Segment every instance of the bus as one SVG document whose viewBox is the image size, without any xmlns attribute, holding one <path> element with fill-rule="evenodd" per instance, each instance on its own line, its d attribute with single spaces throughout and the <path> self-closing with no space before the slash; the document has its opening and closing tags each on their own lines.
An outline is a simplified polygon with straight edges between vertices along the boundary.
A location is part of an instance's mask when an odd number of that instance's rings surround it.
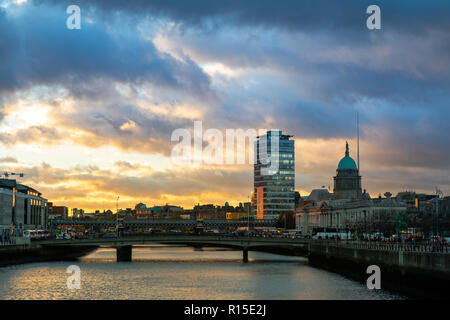
<svg viewBox="0 0 450 320">
<path fill-rule="evenodd" d="M 287 238 L 292 238 L 292 239 L 296 238 L 300 238 L 301 236 L 301 231 L 296 229 L 288 229 L 283 232 L 283 236 Z"/>
<path fill-rule="evenodd" d="M 30 238 L 30 240 L 40 240 L 48 238 L 50 235 L 50 233 L 45 231 L 46 230 L 35 230 L 31 229 L 33 230 L 27 230 L 23 231 L 23 236 L 27 238 Z"/>
<path fill-rule="evenodd" d="M 350 240 L 351 240 L 352 236 L 349 230 L 343 229 L 332 228 L 322 227 L 317 227 L 313 229 L 311 238 L 316 240 L 327 239 Z"/>
</svg>

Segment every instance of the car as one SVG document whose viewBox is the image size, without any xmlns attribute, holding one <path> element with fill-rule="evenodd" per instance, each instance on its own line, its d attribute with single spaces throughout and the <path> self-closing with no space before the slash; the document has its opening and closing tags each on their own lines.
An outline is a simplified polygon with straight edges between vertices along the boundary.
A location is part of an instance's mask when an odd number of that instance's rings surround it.
<svg viewBox="0 0 450 320">
<path fill-rule="evenodd" d="M 117 235 L 113 233 L 108 233 L 104 235 L 103 234 L 103 238 L 117 238 Z"/>
</svg>

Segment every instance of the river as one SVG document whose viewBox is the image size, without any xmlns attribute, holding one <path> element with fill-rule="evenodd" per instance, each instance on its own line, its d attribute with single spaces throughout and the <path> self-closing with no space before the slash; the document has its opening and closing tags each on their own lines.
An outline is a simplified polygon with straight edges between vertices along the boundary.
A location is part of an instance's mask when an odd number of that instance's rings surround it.
<svg viewBox="0 0 450 320">
<path fill-rule="evenodd" d="M 196 249 L 182 246 L 151 245 L 133 247 L 133 262 L 115 262 L 115 249 L 101 248 L 75 262 L 48 262 L 27 264 L 0 268 L 0 299 L 149 299 L 153 300 L 164 299 L 224 299 L 228 300 L 263 299 L 280 299 L 284 300 L 299 299 L 373 299 L 380 300 L 405 299 L 405 297 L 385 290 L 370 290 L 363 284 L 331 272 L 309 266 L 306 258 L 284 256 L 266 253 L 249 252 L 249 264 L 242 263 L 242 252 L 215 248 Z M 68 275 L 65 270 L 71 265 L 79 266 L 81 273 L 81 288 L 68 290 L 67 285 Z"/>
</svg>

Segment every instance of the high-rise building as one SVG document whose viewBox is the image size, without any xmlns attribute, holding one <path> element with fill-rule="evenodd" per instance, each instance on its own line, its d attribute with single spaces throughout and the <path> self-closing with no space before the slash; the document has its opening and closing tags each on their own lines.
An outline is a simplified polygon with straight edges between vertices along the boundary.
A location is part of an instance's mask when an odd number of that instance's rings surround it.
<svg viewBox="0 0 450 320">
<path fill-rule="evenodd" d="M 254 184 L 254 192 L 256 200 L 256 213 L 257 219 L 269 219 L 278 217 L 282 213 L 294 213 L 295 209 L 295 193 L 294 189 L 295 185 L 294 152 L 294 140 L 290 139 L 294 136 L 282 134 L 282 131 L 269 131 L 265 134 L 257 137 L 255 145 Z"/>
</svg>

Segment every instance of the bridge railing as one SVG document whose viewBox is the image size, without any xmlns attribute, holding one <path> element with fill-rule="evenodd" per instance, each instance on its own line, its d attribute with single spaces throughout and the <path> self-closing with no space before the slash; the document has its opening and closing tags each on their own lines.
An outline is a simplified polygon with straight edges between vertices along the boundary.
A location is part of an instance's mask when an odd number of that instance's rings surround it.
<svg viewBox="0 0 450 320">
<path fill-rule="evenodd" d="M 230 226 L 236 227 L 243 226 L 247 226 L 248 221 L 240 220 L 228 220 L 206 219 L 198 222 L 196 219 L 169 219 L 171 220 L 163 219 L 124 219 L 123 224 L 125 228 L 142 227 L 160 227 L 165 228 L 190 227 L 194 227 L 200 224 L 207 228 L 215 229 L 216 228 L 227 228 Z M 87 218 L 83 219 L 58 219 L 50 221 L 50 225 L 54 227 L 58 225 L 77 225 L 100 226 L 115 226 L 118 222 L 114 219 L 96 219 Z M 275 220 L 255 220 L 249 222 L 250 227 L 271 227 L 275 226 Z"/>
<path fill-rule="evenodd" d="M 329 240 L 325 239 L 319 240 L 315 240 L 303 238 L 290 238 L 280 237 L 270 238 L 255 236 L 240 236 L 228 234 L 203 234 L 199 235 L 187 234 L 182 232 L 178 233 L 163 232 L 159 233 L 147 233 L 127 232 L 118 238 L 113 237 L 109 239 L 110 241 L 121 240 L 126 240 L 130 238 L 165 238 L 169 237 L 178 238 L 185 238 L 196 239 L 200 238 L 214 240 L 236 240 L 258 242 L 290 243 L 294 244 L 299 243 L 325 244 L 343 247 L 384 251 L 426 252 L 450 253 L 450 246 L 439 245 L 426 243 L 410 244 L 375 242 L 358 241 L 336 240 Z M 98 237 L 88 237 L 78 240 L 97 240 L 108 240 L 103 236 Z M 71 239 L 72 241 L 76 241 L 78 239 Z"/>
<path fill-rule="evenodd" d="M 431 252 L 446 253 L 450 253 L 450 245 L 427 244 L 429 243 L 411 244 L 393 243 L 371 242 L 354 241 L 330 240 L 315 240 L 318 242 L 354 248 L 363 249 L 375 250 L 382 251 L 393 251 L 416 252 Z"/>
<path fill-rule="evenodd" d="M 272 244 L 281 245 L 307 245 L 310 240 L 304 239 L 272 238 L 240 236 L 234 236 L 223 234 L 204 234 L 198 235 L 182 233 L 157 233 L 153 234 L 147 233 L 128 233 L 117 237 L 113 236 L 107 237 L 85 237 L 73 239 L 53 239 L 37 240 L 35 241 L 41 244 L 90 244 L 94 243 L 99 244 L 134 242 L 138 243 L 147 241 L 176 242 L 202 242 L 217 243 L 217 242 L 243 245 L 243 244 L 262 245 Z"/>
<path fill-rule="evenodd" d="M 30 239 L 29 238 L 21 237 L 10 237 L 6 238 L 0 238 L 0 248 L 1 246 L 20 245 L 28 244 L 30 243 Z"/>
</svg>

